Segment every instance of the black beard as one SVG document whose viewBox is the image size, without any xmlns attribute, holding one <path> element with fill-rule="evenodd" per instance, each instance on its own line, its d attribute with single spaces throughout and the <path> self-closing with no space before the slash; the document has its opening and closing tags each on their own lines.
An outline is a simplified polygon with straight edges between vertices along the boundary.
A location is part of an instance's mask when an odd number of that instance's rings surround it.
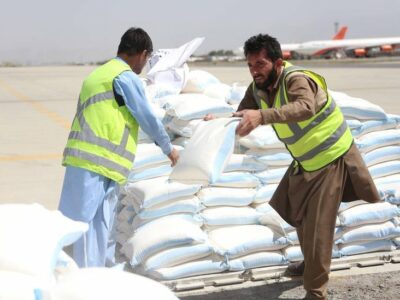
<svg viewBox="0 0 400 300">
<path fill-rule="evenodd" d="M 278 77 L 278 74 L 276 70 L 274 68 L 270 73 L 265 81 L 261 83 L 255 83 L 257 88 L 263 90 L 263 91 L 267 91 L 269 87 L 275 83 Z"/>
</svg>

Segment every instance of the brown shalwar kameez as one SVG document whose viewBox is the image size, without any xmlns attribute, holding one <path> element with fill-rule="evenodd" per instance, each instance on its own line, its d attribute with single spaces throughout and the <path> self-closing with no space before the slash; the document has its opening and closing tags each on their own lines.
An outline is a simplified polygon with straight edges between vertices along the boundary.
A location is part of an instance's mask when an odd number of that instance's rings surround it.
<svg viewBox="0 0 400 300">
<path fill-rule="evenodd" d="M 271 206 L 280 214 L 283 219 L 296 228 L 304 258 L 305 266 L 303 278 L 308 299 L 326 299 L 333 243 L 334 231 L 338 209 L 341 201 L 352 201 L 361 199 L 371 203 L 380 201 L 378 192 L 366 166 L 354 143 L 343 156 L 322 169 L 312 172 L 307 172 L 292 163 L 281 181 L 270 202 Z M 286 79 L 287 94 L 289 103 L 281 108 L 272 108 L 261 110 L 264 124 L 295 122 L 306 120 L 318 112 L 323 106 L 326 100 L 326 94 L 318 85 L 303 73 L 296 72 L 289 75 Z M 253 95 L 251 84 L 239 106 L 238 111 L 245 109 L 259 109 Z M 266 93 L 262 96 L 267 102 L 268 106 L 272 107 L 278 87 L 276 83 L 270 93 Z"/>
</svg>

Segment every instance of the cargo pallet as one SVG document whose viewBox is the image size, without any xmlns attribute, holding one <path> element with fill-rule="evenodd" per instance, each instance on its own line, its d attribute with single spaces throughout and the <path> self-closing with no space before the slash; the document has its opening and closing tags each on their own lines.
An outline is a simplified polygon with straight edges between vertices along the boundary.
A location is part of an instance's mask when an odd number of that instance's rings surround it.
<svg viewBox="0 0 400 300">
<path fill-rule="evenodd" d="M 235 272 L 228 272 L 213 274 L 196 276 L 168 281 L 162 281 L 162 283 L 169 287 L 179 297 L 212 293 L 230 289 L 249 288 L 256 286 L 293 280 L 298 280 L 302 277 L 285 277 L 284 275 L 287 265 L 264 267 Z M 365 274 L 377 272 L 394 271 L 400 271 L 400 250 L 384 252 L 378 252 L 342 257 L 343 258 L 332 259 L 331 272 L 331 277 L 340 276 L 346 276 L 356 274 Z"/>
</svg>

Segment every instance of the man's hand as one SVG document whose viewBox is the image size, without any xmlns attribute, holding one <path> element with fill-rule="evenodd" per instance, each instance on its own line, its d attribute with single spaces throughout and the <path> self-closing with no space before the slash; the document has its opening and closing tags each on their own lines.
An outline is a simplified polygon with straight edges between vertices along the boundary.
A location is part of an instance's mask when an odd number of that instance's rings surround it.
<svg viewBox="0 0 400 300">
<path fill-rule="evenodd" d="M 170 158 L 171 163 L 171 167 L 175 166 L 177 162 L 179 159 L 179 152 L 175 149 L 177 148 L 172 148 L 172 150 L 170 154 L 168 156 L 169 160 Z"/>
<path fill-rule="evenodd" d="M 245 136 L 262 123 L 262 118 L 261 111 L 259 110 L 244 110 L 242 111 L 236 112 L 232 115 L 235 117 L 242 117 L 242 119 L 238 125 L 236 129 L 236 133 L 240 136 Z"/>
<path fill-rule="evenodd" d="M 216 119 L 216 116 L 212 114 L 207 114 L 207 115 L 203 117 L 204 122 L 205 121 L 208 121 Z"/>
</svg>

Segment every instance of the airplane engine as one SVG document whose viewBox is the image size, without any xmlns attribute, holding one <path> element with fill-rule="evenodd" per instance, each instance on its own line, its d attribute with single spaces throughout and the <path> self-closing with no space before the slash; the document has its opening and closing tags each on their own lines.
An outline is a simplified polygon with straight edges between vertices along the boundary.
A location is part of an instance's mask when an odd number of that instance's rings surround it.
<svg viewBox="0 0 400 300">
<path fill-rule="evenodd" d="M 355 57 L 362 57 L 366 56 L 367 52 L 365 48 L 357 48 L 359 49 L 354 49 L 354 53 Z"/>
</svg>

